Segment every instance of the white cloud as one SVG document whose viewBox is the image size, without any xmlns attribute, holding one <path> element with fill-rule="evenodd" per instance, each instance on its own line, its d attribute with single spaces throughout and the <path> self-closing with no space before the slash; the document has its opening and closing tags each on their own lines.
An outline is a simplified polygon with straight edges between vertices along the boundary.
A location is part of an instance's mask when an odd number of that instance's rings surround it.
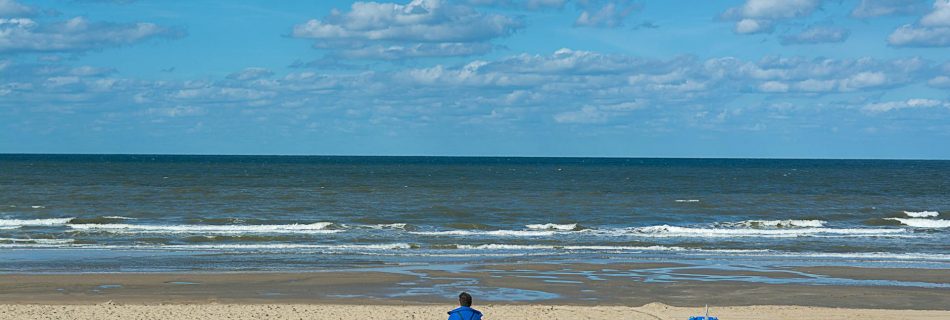
<svg viewBox="0 0 950 320">
<path fill-rule="evenodd" d="M 177 107 L 155 108 L 150 108 L 146 109 L 145 114 L 158 116 L 165 117 L 176 117 L 195 116 L 207 114 L 205 108 L 190 106 L 175 106 Z"/>
<path fill-rule="evenodd" d="M 895 30 L 887 39 L 890 45 L 901 47 L 943 47 L 950 46 L 950 0 L 936 0 L 933 5 L 932 11 L 925 15 L 915 24 L 905 24 Z"/>
<path fill-rule="evenodd" d="M 950 107 L 950 102 L 946 102 L 932 99 L 907 99 L 909 100 L 882 102 L 868 104 L 862 108 L 862 111 L 873 114 L 895 111 L 904 109 L 919 108 Z"/>
<path fill-rule="evenodd" d="M 360 2 L 353 3 L 349 12 L 334 11 L 324 19 L 313 19 L 295 26 L 292 33 L 292 37 L 316 40 L 315 47 L 328 50 L 342 56 L 386 59 L 483 53 L 485 49 L 485 42 L 509 35 L 522 27 L 521 22 L 514 18 L 498 14 L 481 13 L 470 7 L 437 0 L 414 0 L 405 5 L 392 3 Z M 477 49 L 466 49 L 465 46 L 473 46 Z"/>
<path fill-rule="evenodd" d="M 790 87 L 789 85 L 778 81 L 770 81 L 762 83 L 759 87 L 759 90 L 765 92 L 787 92 Z"/>
<path fill-rule="evenodd" d="M 749 34 L 771 32 L 775 24 L 781 21 L 809 16 L 820 5 L 820 0 L 746 0 L 742 6 L 731 8 L 724 12 L 721 16 L 723 19 L 736 20 L 735 32 L 739 34 Z"/>
<path fill-rule="evenodd" d="M 950 88 L 950 76 L 938 76 L 933 78 L 928 81 L 928 85 L 938 88 Z"/>
<path fill-rule="evenodd" d="M 919 24 L 926 27 L 950 27 L 950 0 L 936 0 L 933 6 L 933 11 L 922 17 Z"/>
<path fill-rule="evenodd" d="M 920 0 L 861 0 L 858 6 L 851 12 L 851 16 L 857 18 L 869 18 L 882 16 L 911 14 L 920 10 L 922 6 Z"/>
<path fill-rule="evenodd" d="M 80 16 L 65 21 L 46 24 L 41 24 L 28 18 L 6 19 L 0 18 L 0 53 L 84 51 L 108 47 L 127 45 L 143 41 L 150 38 L 179 36 L 180 32 L 149 23 L 117 24 L 98 22 L 90 22 Z"/>
<path fill-rule="evenodd" d="M 12 0 L 0 0 L 0 17 L 23 17 L 30 16 L 34 14 L 34 9 L 28 6 L 21 4 L 16 1 Z"/>
<path fill-rule="evenodd" d="M 950 46 L 950 28 L 944 27 L 921 27 L 907 24 L 900 27 L 893 32 L 887 39 L 890 45 L 901 47 L 941 47 Z"/>
<path fill-rule="evenodd" d="M 580 123 L 584 124 L 597 123 L 602 123 L 607 121 L 608 117 L 606 113 L 593 106 L 585 106 L 580 109 L 581 110 L 564 112 L 554 115 L 553 119 L 558 123 Z"/>
<path fill-rule="evenodd" d="M 272 76 L 274 73 L 270 70 L 265 68 L 255 67 L 246 68 L 239 72 L 232 73 L 227 76 L 228 79 L 244 81 L 261 79 Z"/>
<path fill-rule="evenodd" d="M 469 4 L 480 6 L 493 6 L 515 8 L 529 10 L 538 10 L 562 8 L 567 1 L 568 0 L 467 0 Z"/>
<path fill-rule="evenodd" d="M 625 19 L 639 8 L 638 5 L 629 0 L 595 1 L 597 0 L 580 0 L 577 7 L 581 8 L 581 13 L 575 21 L 574 26 L 585 27 L 612 28 L 618 27 L 623 25 Z"/>
<path fill-rule="evenodd" d="M 736 23 L 734 31 L 739 34 L 769 33 L 773 31 L 773 27 L 771 22 L 767 20 L 743 19 Z"/>
<path fill-rule="evenodd" d="M 807 28 L 796 34 L 785 35 L 781 37 L 781 42 L 783 45 L 806 44 L 831 43 L 837 43 L 845 41 L 850 36 L 850 31 L 842 27 L 814 25 Z"/>
</svg>

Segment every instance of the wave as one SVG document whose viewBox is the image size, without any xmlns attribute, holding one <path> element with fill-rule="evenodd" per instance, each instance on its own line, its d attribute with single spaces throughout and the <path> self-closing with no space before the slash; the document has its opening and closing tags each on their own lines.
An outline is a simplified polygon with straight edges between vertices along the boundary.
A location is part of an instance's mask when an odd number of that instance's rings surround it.
<svg viewBox="0 0 950 320">
<path fill-rule="evenodd" d="M 611 236 L 669 237 L 697 237 L 701 238 L 714 237 L 766 237 L 770 238 L 815 236 L 849 237 L 901 236 L 908 230 L 902 229 L 876 229 L 854 228 L 805 228 L 783 229 L 747 229 L 682 227 L 665 225 L 593 231 L 599 234 Z"/>
<path fill-rule="evenodd" d="M 914 218 L 916 218 L 937 217 L 940 213 L 936 211 L 921 211 L 917 212 L 909 211 L 903 211 L 903 213 L 909 217 Z"/>
<path fill-rule="evenodd" d="M 82 218 L 80 217 L 74 218 L 69 221 L 69 224 L 107 224 L 125 221 L 126 220 L 133 220 L 136 218 L 132 218 L 121 216 L 97 216 L 99 217 L 87 218 Z"/>
<path fill-rule="evenodd" d="M 146 225 L 124 224 L 68 224 L 70 228 L 80 231 L 122 233 L 200 233 L 223 234 L 264 233 L 297 233 L 322 234 L 343 232 L 345 230 L 331 229 L 327 228 L 334 224 L 327 221 L 309 224 L 265 225 Z"/>
<path fill-rule="evenodd" d="M 696 199 L 676 199 L 675 202 L 680 203 L 697 203 L 701 201 L 697 199 Z"/>
<path fill-rule="evenodd" d="M 410 234 L 430 236 L 516 236 L 530 237 L 545 236 L 552 236 L 559 232 L 553 231 L 521 230 L 503 230 L 483 231 L 461 230 L 450 230 L 448 231 L 417 231 L 409 232 Z"/>
<path fill-rule="evenodd" d="M 388 224 L 382 224 L 360 225 L 340 225 L 344 228 L 353 228 L 372 229 L 376 230 L 391 229 L 405 230 L 411 227 L 408 223 L 390 223 Z"/>
<path fill-rule="evenodd" d="M 0 228 L 5 228 L 5 229 L 22 227 L 25 226 L 60 226 L 65 225 L 74 218 L 51 218 L 49 219 L 0 219 Z"/>
<path fill-rule="evenodd" d="M 76 240 L 72 239 L 33 239 L 25 238 L 27 239 L 19 238 L 0 238 L 0 243 L 8 242 L 9 243 L 24 243 L 47 244 L 51 245 L 60 244 L 67 244 L 72 243 Z"/>
<path fill-rule="evenodd" d="M 545 230 L 566 231 L 575 231 L 580 230 L 577 223 L 569 224 L 558 224 L 549 223 L 545 224 L 532 224 L 526 225 L 526 228 L 533 230 Z"/>
<path fill-rule="evenodd" d="M 820 220 L 747 220 L 745 221 L 730 223 L 723 223 L 719 225 L 733 227 L 764 228 L 818 228 L 823 227 L 826 223 L 826 221 Z"/>
<path fill-rule="evenodd" d="M 94 249 L 127 250 L 153 250 L 186 251 L 225 250 L 315 250 L 338 251 L 355 251 L 362 250 L 377 251 L 413 249 L 418 247 L 405 243 L 377 244 L 362 245 L 358 244 L 338 245 L 275 243 L 263 244 L 200 244 L 178 245 L 158 245 L 154 244 L 142 245 L 110 245 L 76 244 L 69 242 L 35 242 L 35 244 L 28 244 L 24 242 L 15 242 L 11 244 L 0 244 L 0 247 L 11 248 L 71 248 Z"/>
<path fill-rule="evenodd" d="M 950 220 L 934 219 L 910 218 L 883 218 L 886 220 L 898 221 L 902 224 L 912 227 L 919 228 L 946 228 L 950 227 Z"/>
</svg>

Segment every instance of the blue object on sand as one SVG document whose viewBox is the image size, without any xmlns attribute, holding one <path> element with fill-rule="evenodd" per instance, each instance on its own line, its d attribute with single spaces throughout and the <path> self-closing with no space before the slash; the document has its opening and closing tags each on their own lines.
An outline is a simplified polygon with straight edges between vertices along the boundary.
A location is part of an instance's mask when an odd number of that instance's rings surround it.
<svg viewBox="0 0 950 320">
<path fill-rule="evenodd" d="M 718 317 L 713 317 L 709 316 L 708 307 L 708 305 L 706 305 L 705 310 L 705 315 L 703 316 L 692 316 L 687 320 L 719 320 Z"/>
</svg>

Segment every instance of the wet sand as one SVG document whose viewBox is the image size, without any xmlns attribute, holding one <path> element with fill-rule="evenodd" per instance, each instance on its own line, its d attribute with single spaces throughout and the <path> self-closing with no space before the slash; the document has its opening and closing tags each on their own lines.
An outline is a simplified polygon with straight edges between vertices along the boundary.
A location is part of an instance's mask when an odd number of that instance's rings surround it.
<svg viewBox="0 0 950 320">
<path fill-rule="evenodd" d="M 271 273 L 27 274 L 0 274 L 0 305 L 93 305 L 111 301 L 122 305 L 209 304 L 404 305 L 444 304 L 460 291 L 471 291 L 482 303 L 502 305 L 593 306 L 615 306 L 634 307 L 656 302 L 679 307 L 694 307 L 709 304 L 715 306 L 750 306 L 773 305 L 861 309 L 924 310 L 950 310 L 950 287 L 940 284 L 950 277 L 950 270 L 831 268 L 788 270 L 753 270 L 717 269 L 674 264 L 523 264 L 434 270 L 423 267 L 378 271 Z M 933 287 L 870 285 L 812 285 L 793 282 L 813 277 L 825 279 L 831 276 L 844 279 L 909 280 L 937 285 Z"/>
<path fill-rule="evenodd" d="M 454 306 L 447 303 L 436 305 L 335 305 L 313 304 L 225 304 L 125 305 L 107 303 L 96 305 L 0 305 L 0 319 L 20 320 L 33 319 L 41 320 L 50 319 L 64 320 L 69 319 L 139 319 L 212 320 L 308 319 L 446 319 L 446 312 Z M 651 304 L 639 307 L 601 306 L 566 306 L 544 305 L 517 306 L 507 305 L 475 305 L 486 314 L 484 319 L 580 319 L 603 320 L 627 319 L 632 320 L 684 320 L 703 311 L 699 308 L 679 308 L 658 304 Z M 950 311 L 880 310 L 775 306 L 752 306 L 748 307 L 712 307 L 710 314 L 725 320 L 777 319 L 814 320 L 838 320 L 851 319 L 874 320 L 947 319 L 950 315 Z"/>
</svg>

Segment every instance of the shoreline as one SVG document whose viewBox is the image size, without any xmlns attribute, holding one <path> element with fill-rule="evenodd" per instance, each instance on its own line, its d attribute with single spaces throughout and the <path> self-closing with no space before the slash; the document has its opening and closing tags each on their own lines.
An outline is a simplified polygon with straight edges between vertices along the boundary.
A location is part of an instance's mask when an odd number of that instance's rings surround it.
<svg viewBox="0 0 950 320">
<path fill-rule="evenodd" d="M 349 305 L 327 304 L 289 304 L 279 305 L 247 304 L 132 305 L 105 303 L 94 305 L 0 305 L 0 317 L 13 320 L 40 319 L 154 319 L 162 318 L 183 320 L 200 319 L 258 320 L 263 319 L 352 319 L 371 318 L 402 319 L 446 319 L 446 312 L 454 307 L 450 302 L 437 305 Z M 490 304 L 474 306 L 485 314 L 487 319 L 580 319 L 603 320 L 617 319 L 646 320 L 682 320 L 694 315 L 702 315 L 703 309 L 699 307 L 686 308 L 668 306 L 657 302 L 634 307 L 600 306 L 524 305 L 500 305 Z M 832 319 L 910 320 L 915 319 L 938 319 L 950 316 L 950 311 L 849 309 L 764 305 L 739 307 L 710 307 L 710 315 L 732 320 L 771 319 L 821 320 Z"/>
<path fill-rule="evenodd" d="M 224 304 L 391 305 L 424 306 L 449 302 L 460 291 L 469 291 L 483 304 L 566 306 L 590 307 L 601 306 L 633 307 L 656 303 L 680 307 L 700 306 L 706 304 L 718 306 L 757 306 L 766 305 L 887 310 L 933 310 L 950 311 L 950 269 L 903 269 L 836 267 L 759 270 L 729 270 L 669 263 L 580 264 L 550 264 L 484 265 L 462 270 L 433 269 L 423 266 L 391 270 L 286 272 L 154 273 L 32 274 L 3 274 L 0 278 L 0 305 L 93 305 L 109 302 L 121 304 Z M 876 285 L 826 285 L 802 284 L 813 279 L 861 279 L 870 283 L 926 283 L 934 287 L 919 287 Z"/>
</svg>

